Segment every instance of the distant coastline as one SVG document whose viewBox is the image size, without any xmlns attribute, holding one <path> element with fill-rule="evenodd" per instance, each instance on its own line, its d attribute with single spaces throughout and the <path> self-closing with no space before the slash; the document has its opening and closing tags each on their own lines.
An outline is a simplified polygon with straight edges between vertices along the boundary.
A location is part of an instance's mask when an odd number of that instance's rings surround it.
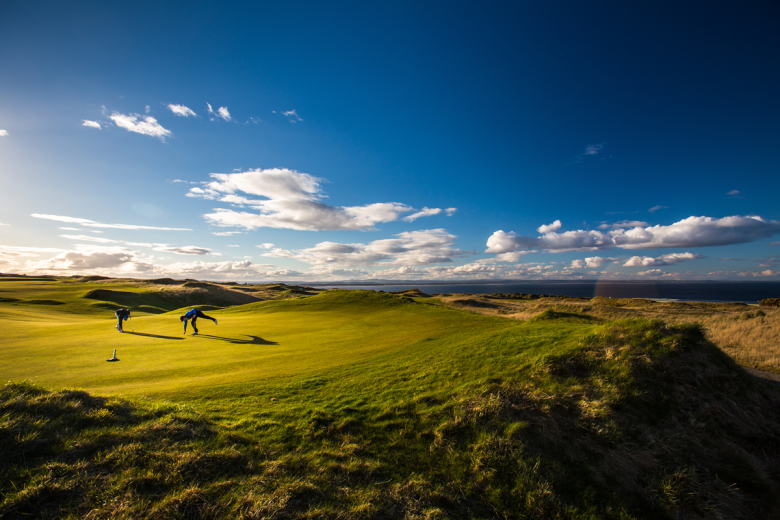
<svg viewBox="0 0 780 520">
<path fill-rule="evenodd" d="M 754 304 L 763 299 L 780 297 L 780 282 L 754 281 L 606 281 L 590 280 L 568 281 L 491 281 L 452 282 L 432 281 L 390 281 L 318 283 L 301 282 L 307 286 L 327 288 L 342 288 L 399 291 L 408 289 L 425 287 L 427 293 L 472 293 L 477 294 L 510 293 L 541 294 L 575 297 L 586 297 L 641 298 L 659 300 L 695 301 L 716 302 L 740 302 Z"/>
</svg>

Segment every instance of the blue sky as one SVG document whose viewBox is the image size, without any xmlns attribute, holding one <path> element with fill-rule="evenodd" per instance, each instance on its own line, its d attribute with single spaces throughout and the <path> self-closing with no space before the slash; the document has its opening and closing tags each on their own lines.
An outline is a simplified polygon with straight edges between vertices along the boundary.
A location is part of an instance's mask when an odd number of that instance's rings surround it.
<svg viewBox="0 0 780 520">
<path fill-rule="evenodd" d="M 82 2 L 11 2 L 4 5 L 0 30 L 0 271 L 36 274 L 92 274 L 148 278 L 164 276 L 230 280 L 457 279 L 701 279 L 778 280 L 780 276 L 780 125 L 780 33 L 775 29 L 780 9 L 771 3 L 680 2 L 434 3 L 298 3 Z"/>
</svg>

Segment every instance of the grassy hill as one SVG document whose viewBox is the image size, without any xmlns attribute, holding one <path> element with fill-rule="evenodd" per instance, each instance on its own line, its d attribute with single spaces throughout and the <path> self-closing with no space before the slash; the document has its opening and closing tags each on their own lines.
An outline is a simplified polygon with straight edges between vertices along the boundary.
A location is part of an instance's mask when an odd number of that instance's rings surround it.
<svg viewBox="0 0 780 520">
<path fill-rule="evenodd" d="M 754 381 L 704 337 L 700 326 L 647 319 L 599 320 L 574 312 L 547 309 L 526 322 L 441 306 L 439 301 L 366 291 L 331 290 L 284 300 L 260 301 L 209 311 L 220 323 L 201 322 L 201 336 L 183 336 L 177 310 L 134 317 L 135 334 L 117 334 L 111 311 L 95 311 L 84 296 L 92 290 L 131 292 L 143 296 L 135 303 L 152 306 L 155 290 L 122 282 L 0 281 L 0 314 L 0 376 L 5 383 L 0 391 L 0 517 L 111 518 L 768 518 L 779 515 L 780 451 L 778 390 Z M 105 363 L 115 347 L 120 363 Z M 30 302 L 43 299 L 62 301 L 57 305 Z"/>
</svg>

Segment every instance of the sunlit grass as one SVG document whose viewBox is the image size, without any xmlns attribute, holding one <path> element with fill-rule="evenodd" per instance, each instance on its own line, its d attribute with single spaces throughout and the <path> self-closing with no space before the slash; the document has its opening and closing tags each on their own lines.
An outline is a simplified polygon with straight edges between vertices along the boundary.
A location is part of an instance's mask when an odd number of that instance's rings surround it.
<svg viewBox="0 0 780 520">
<path fill-rule="evenodd" d="M 6 332 L 0 351 L 0 376 L 5 383 L 0 393 L 0 516 L 146 518 L 494 518 L 620 518 L 694 516 L 750 517 L 755 511 L 772 511 L 777 483 L 769 470 L 779 460 L 764 447 L 776 441 L 776 420 L 765 411 L 780 406 L 775 393 L 754 383 L 706 340 L 696 325 L 669 327 L 656 319 L 612 321 L 606 312 L 588 312 L 568 304 L 538 308 L 534 318 L 525 321 L 448 308 L 446 298 L 433 301 L 371 292 L 336 290 L 285 301 L 267 301 L 210 311 L 220 324 L 200 320 L 201 336 L 183 336 L 178 311 L 134 318 L 136 334 L 117 334 L 111 312 L 82 312 L 83 289 L 56 295 L 66 303 L 56 307 L 20 301 L 0 303 L 0 327 Z M 105 362 L 116 347 L 119 363 Z M 17 288 L 17 299 L 34 299 Z"/>
</svg>

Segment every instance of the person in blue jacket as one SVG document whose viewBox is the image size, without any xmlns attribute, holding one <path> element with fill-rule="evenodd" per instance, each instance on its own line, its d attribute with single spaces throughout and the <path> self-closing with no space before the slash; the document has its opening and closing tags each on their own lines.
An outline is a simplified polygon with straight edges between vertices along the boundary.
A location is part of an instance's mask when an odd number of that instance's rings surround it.
<svg viewBox="0 0 780 520">
<path fill-rule="evenodd" d="M 194 331 L 191 335 L 198 335 L 198 330 L 196 324 L 197 318 L 202 318 L 210 320 L 217 324 L 217 320 L 216 319 L 206 315 L 198 309 L 194 308 L 188 312 L 184 315 L 180 317 L 180 321 L 184 322 L 184 334 L 186 334 L 187 324 L 188 320 L 192 319 L 191 320 L 192 327 Z"/>
<path fill-rule="evenodd" d="M 118 320 L 116 327 L 119 332 L 123 334 L 123 321 L 126 321 L 130 316 L 130 309 L 119 309 L 114 313 Z"/>
</svg>

